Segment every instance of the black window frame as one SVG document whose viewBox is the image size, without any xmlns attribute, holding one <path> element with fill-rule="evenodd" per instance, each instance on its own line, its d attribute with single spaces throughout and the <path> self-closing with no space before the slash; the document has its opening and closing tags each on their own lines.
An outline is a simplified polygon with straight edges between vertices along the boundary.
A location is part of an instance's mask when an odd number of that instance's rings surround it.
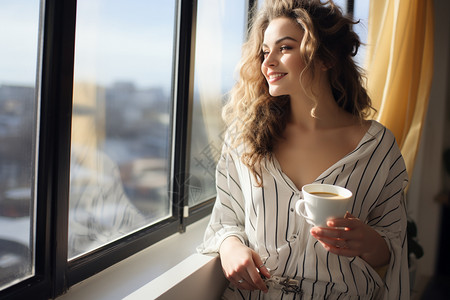
<svg viewBox="0 0 450 300">
<path fill-rule="evenodd" d="M 68 261 L 68 224 L 72 107 L 75 37 L 77 0 L 43 0 L 41 3 L 43 31 L 40 43 L 40 62 L 41 68 L 39 94 L 40 102 L 37 183 L 35 275 L 0 291 L 0 299 L 48 299 L 55 298 L 63 294 L 72 286 L 165 238 L 177 232 L 184 232 L 187 226 L 210 214 L 214 202 L 214 198 L 189 209 L 188 217 L 183 215 L 187 202 L 184 183 L 187 167 L 187 149 L 178 145 L 185 145 L 189 137 L 189 124 L 193 94 L 196 10 L 197 0 L 178 0 L 176 5 L 175 26 L 177 33 L 175 39 L 175 62 L 174 67 L 175 85 L 172 92 L 175 109 L 174 137 L 172 178 L 173 204 L 173 216 L 72 260 Z M 246 0 L 247 13 L 247 25 L 252 16 L 252 8 L 257 4 L 257 0 Z M 348 0 L 347 13 L 352 14 L 353 0 Z"/>
</svg>

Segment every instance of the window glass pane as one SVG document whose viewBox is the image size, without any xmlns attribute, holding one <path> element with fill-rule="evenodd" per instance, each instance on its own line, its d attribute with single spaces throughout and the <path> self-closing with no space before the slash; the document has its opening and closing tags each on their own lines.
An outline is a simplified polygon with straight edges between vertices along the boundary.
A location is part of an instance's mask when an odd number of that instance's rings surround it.
<svg viewBox="0 0 450 300">
<path fill-rule="evenodd" d="M 257 6 L 259 10 L 264 4 L 265 0 L 257 0 Z"/>
<path fill-rule="evenodd" d="M 368 22 L 367 24 L 369 9 L 369 0 L 360 0 L 354 1 L 353 8 L 353 19 L 360 22 L 353 26 L 353 30 L 357 33 L 361 41 L 361 44 L 355 57 L 355 61 L 359 66 L 363 67 L 365 57 L 367 38 Z M 342 11 L 345 13 L 347 12 L 349 0 L 334 0 L 334 3 L 341 7 Z"/>
<path fill-rule="evenodd" d="M 342 10 L 343 13 L 346 13 L 347 11 L 347 4 L 348 0 L 334 0 L 334 3 L 339 6 Z"/>
<path fill-rule="evenodd" d="M 72 132 L 70 198 L 69 225 L 69 259 L 110 242 L 171 215 L 171 203 L 169 195 L 169 179 L 171 167 L 172 94 L 175 10 L 175 1 L 141 0 L 118 1 L 102 0 L 78 0 L 77 5 L 77 19 L 75 57 Z"/>
<path fill-rule="evenodd" d="M 360 23 L 354 26 L 354 30 L 359 36 L 362 43 L 357 55 L 355 59 L 359 66 L 364 67 L 364 62 L 366 54 L 366 48 L 368 28 L 368 22 L 369 8 L 370 0 L 359 0 L 354 2 L 354 16 L 355 20 L 360 20 Z"/>
<path fill-rule="evenodd" d="M 246 28 L 246 1 L 236 0 L 199 0 L 198 4 L 195 49 L 194 97 L 192 115 L 192 125 L 190 147 L 190 164 L 187 183 L 189 206 L 193 206 L 215 196 L 215 166 L 221 150 L 223 130 L 223 125 L 221 117 L 221 109 L 226 94 L 232 87 L 236 78 L 235 69 L 241 54 L 241 49 Z"/>
<path fill-rule="evenodd" d="M 0 49 L 0 289 L 4 288 L 34 275 L 35 230 L 35 172 L 37 117 L 38 107 L 36 97 L 36 83 L 40 4 L 39 0 L 20 0 L 16 1 L 0 1 L 0 39 L 3 45 Z"/>
</svg>

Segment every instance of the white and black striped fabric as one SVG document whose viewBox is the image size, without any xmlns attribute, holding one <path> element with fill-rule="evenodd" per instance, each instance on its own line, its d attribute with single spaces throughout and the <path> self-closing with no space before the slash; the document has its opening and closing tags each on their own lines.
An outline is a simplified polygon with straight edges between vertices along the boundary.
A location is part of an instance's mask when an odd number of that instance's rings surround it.
<svg viewBox="0 0 450 300">
<path fill-rule="evenodd" d="M 203 243 L 198 249 L 202 253 L 218 252 L 221 242 L 228 236 L 236 236 L 259 254 L 273 275 L 300 279 L 300 286 L 304 299 L 409 299 L 409 281 L 407 257 L 406 228 L 406 210 L 404 202 L 404 190 L 408 181 L 405 165 L 399 149 L 392 133 L 378 122 L 372 121 L 371 126 L 355 150 L 351 152 L 320 175 L 315 182 L 342 186 L 353 191 L 354 199 L 351 208 L 351 213 L 371 226 L 386 240 L 392 256 L 384 279 L 373 268 L 360 258 L 340 256 L 327 252 L 309 232 L 311 227 L 303 218 L 295 213 L 295 203 L 301 196 L 301 192 L 282 171 L 276 159 L 265 161 L 263 171 L 263 187 L 256 187 L 253 177 L 236 152 L 224 151 L 216 170 L 217 198 Z M 244 291 L 230 285 L 224 295 L 224 299 L 296 299 L 294 295 L 277 290 L 265 294 L 259 291 Z"/>
</svg>

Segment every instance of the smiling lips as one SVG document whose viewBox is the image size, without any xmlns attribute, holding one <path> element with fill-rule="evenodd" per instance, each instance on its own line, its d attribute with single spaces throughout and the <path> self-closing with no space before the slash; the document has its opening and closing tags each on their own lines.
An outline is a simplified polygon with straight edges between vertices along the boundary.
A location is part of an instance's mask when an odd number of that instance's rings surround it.
<svg viewBox="0 0 450 300">
<path fill-rule="evenodd" d="M 267 79 L 269 83 L 272 83 L 277 81 L 281 79 L 286 75 L 288 74 L 286 73 L 276 73 L 275 72 L 267 74 Z"/>
</svg>

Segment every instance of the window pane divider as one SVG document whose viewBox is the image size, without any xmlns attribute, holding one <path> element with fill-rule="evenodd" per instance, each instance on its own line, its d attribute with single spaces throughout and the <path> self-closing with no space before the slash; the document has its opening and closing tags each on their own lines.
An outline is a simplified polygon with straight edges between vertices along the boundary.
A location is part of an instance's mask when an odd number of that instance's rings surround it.
<svg viewBox="0 0 450 300">
<path fill-rule="evenodd" d="M 174 157 L 172 182 L 173 186 L 173 208 L 180 219 L 179 232 L 184 232 L 186 228 L 185 220 L 183 217 L 184 206 L 187 205 L 187 196 L 185 184 L 187 178 L 186 173 L 187 167 L 189 162 L 188 158 L 189 130 L 189 124 L 192 102 L 194 71 L 193 73 L 195 46 L 194 40 L 195 34 L 195 14 L 197 1 L 178 0 L 179 10 L 178 18 L 179 25 L 177 39 L 177 51 L 176 56 L 178 60 L 176 64 L 176 80 L 175 97 L 176 101 L 175 114 L 173 151 Z"/>
<path fill-rule="evenodd" d="M 45 242 L 46 253 L 50 253 L 50 274 L 45 275 L 51 279 L 52 285 L 50 296 L 54 297 L 63 293 L 67 288 L 66 274 L 67 268 L 68 197 L 69 193 L 70 149 L 72 98 L 75 30 L 76 8 L 76 0 L 59 1 L 55 0 L 46 0 L 44 32 L 41 107 L 41 121 L 38 174 L 38 206 L 45 206 L 46 214 L 41 214 L 43 209 L 39 209 L 38 217 L 38 226 L 43 226 L 39 218 L 46 218 L 46 229 L 39 227 L 38 232 L 46 231 L 47 238 L 43 239 L 38 235 L 38 243 Z M 37 261 L 41 260 L 40 252 L 37 252 Z"/>
</svg>

